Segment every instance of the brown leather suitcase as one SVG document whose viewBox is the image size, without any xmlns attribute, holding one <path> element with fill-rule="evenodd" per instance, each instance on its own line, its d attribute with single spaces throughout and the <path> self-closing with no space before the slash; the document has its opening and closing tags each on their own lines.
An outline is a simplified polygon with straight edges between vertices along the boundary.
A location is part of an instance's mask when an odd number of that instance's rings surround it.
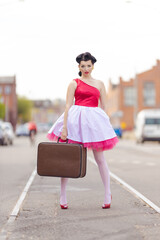
<svg viewBox="0 0 160 240">
<path fill-rule="evenodd" d="M 41 142 L 43 143 L 39 143 L 38 147 L 37 160 L 37 173 L 41 176 L 65 177 L 68 178 L 81 178 L 85 176 L 86 175 L 87 155 L 87 149 L 82 146 L 83 145 L 77 144 L 73 144 L 54 142 Z"/>
</svg>

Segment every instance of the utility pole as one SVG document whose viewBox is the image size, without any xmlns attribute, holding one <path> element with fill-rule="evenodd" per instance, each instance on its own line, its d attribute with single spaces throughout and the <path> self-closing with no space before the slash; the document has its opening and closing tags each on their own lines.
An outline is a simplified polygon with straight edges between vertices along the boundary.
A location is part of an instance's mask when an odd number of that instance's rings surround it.
<svg viewBox="0 0 160 240">
<path fill-rule="evenodd" d="M 6 96 L 5 107 L 5 111 L 6 109 L 5 114 L 5 121 L 8 122 L 9 120 L 9 114 L 8 101 L 8 96 Z"/>
<path fill-rule="evenodd" d="M 135 96 L 134 105 L 134 127 L 136 123 L 136 119 L 138 111 L 138 85 L 137 78 L 137 74 L 135 74 L 134 83 L 134 93 L 135 91 L 134 96 L 135 94 L 134 98 Z"/>
</svg>

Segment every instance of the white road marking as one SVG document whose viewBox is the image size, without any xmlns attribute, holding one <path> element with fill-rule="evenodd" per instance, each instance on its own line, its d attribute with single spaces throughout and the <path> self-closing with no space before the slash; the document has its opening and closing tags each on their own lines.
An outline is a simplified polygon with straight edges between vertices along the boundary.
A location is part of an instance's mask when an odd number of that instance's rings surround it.
<svg viewBox="0 0 160 240">
<path fill-rule="evenodd" d="M 141 164 L 142 164 L 144 163 L 143 162 L 136 160 L 132 161 L 129 162 L 132 164 L 136 164 L 134 165 L 138 164 L 136 165 Z M 152 162 L 147 162 L 143 164 L 145 164 L 145 165 L 150 166 L 156 166 L 156 163 Z M 128 161 L 126 160 L 122 160 L 124 159 L 118 161 L 118 162 L 123 164 L 124 162 L 124 164 Z M 114 160 L 113 159 L 109 159 L 108 162 L 114 162 Z"/>
<path fill-rule="evenodd" d="M 30 177 L 25 187 L 18 200 L 13 210 L 12 211 L 8 220 L 8 222 L 10 222 L 14 221 L 16 217 L 17 217 L 22 204 L 31 185 L 34 179 L 37 172 L 37 169 L 35 168 Z"/>
<path fill-rule="evenodd" d="M 124 160 L 119 160 L 120 163 L 126 163 L 128 161 Z"/>
<path fill-rule="evenodd" d="M 109 162 L 114 162 L 114 159 L 109 159 Z"/>
<path fill-rule="evenodd" d="M 117 176 L 111 172 L 110 171 L 110 176 L 119 183 L 123 185 L 126 189 L 138 198 L 142 200 L 149 206 L 154 209 L 157 213 L 160 213 L 160 208 L 148 199 L 143 195 L 128 184 Z M 93 164 L 97 165 L 95 161 L 92 157 L 88 157 L 88 160 L 92 162 Z"/>
<path fill-rule="evenodd" d="M 153 155 L 158 155 L 160 152 L 159 144 L 155 145 L 156 144 L 146 144 L 140 145 L 135 143 L 135 142 L 121 140 L 123 141 L 119 142 L 121 148 L 122 145 L 122 148 L 124 143 L 126 147 L 127 145 L 127 148 L 133 149 L 137 151 L 137 150 L 145 153 L 151 153 Z"/>
<path fill-rule="evenodd" d="M 32 183 L 37 173 L 37 168 L 35 168 L 32 173 L 29 179 L 18 200 L 10 215 L 8 220 L 4 227 L 2 229 L 0 235 L 0 240 L 4 240 L 7 239 L 7 234 L 6 229 L 7 225 L 15 221 L 16 217 L 17 217 L 23 202 Z"/>
<path fill-rule="evenodd" d="M 147 164 L 146 162 L 146 165 L 151 166 L 155 166 L 156 164 L 152 162 L 148 162 Z"/>
<path fill-rule="evenodd" d="M 131 162 L 134 164 L 140 164 L 141 162 L 136 160 Z"/>
</svg>

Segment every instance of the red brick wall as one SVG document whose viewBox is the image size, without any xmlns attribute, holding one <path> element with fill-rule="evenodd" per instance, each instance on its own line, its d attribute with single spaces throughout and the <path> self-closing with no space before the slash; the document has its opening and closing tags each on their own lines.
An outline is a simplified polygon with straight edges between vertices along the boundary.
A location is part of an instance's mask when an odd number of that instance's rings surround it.
<svg viewBox="0 0 160 240">
<path fill-rule="evenodd" d="M 153 108 L 160 108 L 160 60 L 157 60 L 157 64 L 151 69 L 142 73 L 135 75 L 137 76 L 133 79 L 128 80 L 130 81 L 124 81 L 121 77 L 118 86 L 114 88 L 113 89 L 111 81 L 109 84 L 108 93 L 108 110 L 110 115 L 117 111 L 122 111 L 124 115 L 120 118 L 120 122 L 126 124 L 126 129 L 133 129 L 134 127 L 134 116 L 140 111 L 144 109 Z M 149 81 L 150 82 L 154 82 L 155 86 L 156 95 L 155 100 L 155 106 L 145 106 L 144 104 L 144 100 L 143 93 L 144 83 Z M 137 108 L 135 103 L 133 106 L 125 106 L 124 99 L 124 91 L 125 87 L 130 87 L 128 86 L 135 87 L 137 90 Z"/>
<path fill-rule="evenodd" d="M 7 77 L 2 77 L 4 78 L 0 78 L 0 85 L 2 89 L 2 91 L 1 96 L 6 107 L 7 104 L 8 106 L 8 116 L 6 116 L 5 120 L 11 122 L 13 126 L 14 130 L 17 122 L 17 104 L 16 87 L 16 79 L 17 78 L 13 77 L 13 81 L 10 81 L 10 79 L 7 83 Z M 5 88 L 6 86 L 10 86 L 11 88 L 11 92 L 8 94 L 5 93 Z M 6 79 L 2 81 L 1 80 L 1 79 Z M 10 76 L 9 78 L 11 78 Z"/>
</svg>

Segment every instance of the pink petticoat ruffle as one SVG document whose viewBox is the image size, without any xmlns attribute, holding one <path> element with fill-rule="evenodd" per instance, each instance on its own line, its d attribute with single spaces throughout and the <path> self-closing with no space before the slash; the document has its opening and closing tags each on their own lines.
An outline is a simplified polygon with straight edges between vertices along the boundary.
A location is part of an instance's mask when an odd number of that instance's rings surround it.
<svg viewBox="0 0 160 240">
<path fill-rule="evenodd" d="M 91 149 L 99 151 L 103 151 L 112 149 L 119 141 L 117 136 L 111 139 L 106 140 L 97 142 L 90 142 L 84 143 L 75 141 L 68 139 L 68 143 L 82 144 L 85 147 L 89 149 Z M 57 136 L 52 132 L 47 134 L 47 138 L 51 141 L 56 141 L 58 140 L 58 136 Z M 61 139 L 60 138 L 59 142 L 67 142 L 65 141 Z"/>
</svg>

